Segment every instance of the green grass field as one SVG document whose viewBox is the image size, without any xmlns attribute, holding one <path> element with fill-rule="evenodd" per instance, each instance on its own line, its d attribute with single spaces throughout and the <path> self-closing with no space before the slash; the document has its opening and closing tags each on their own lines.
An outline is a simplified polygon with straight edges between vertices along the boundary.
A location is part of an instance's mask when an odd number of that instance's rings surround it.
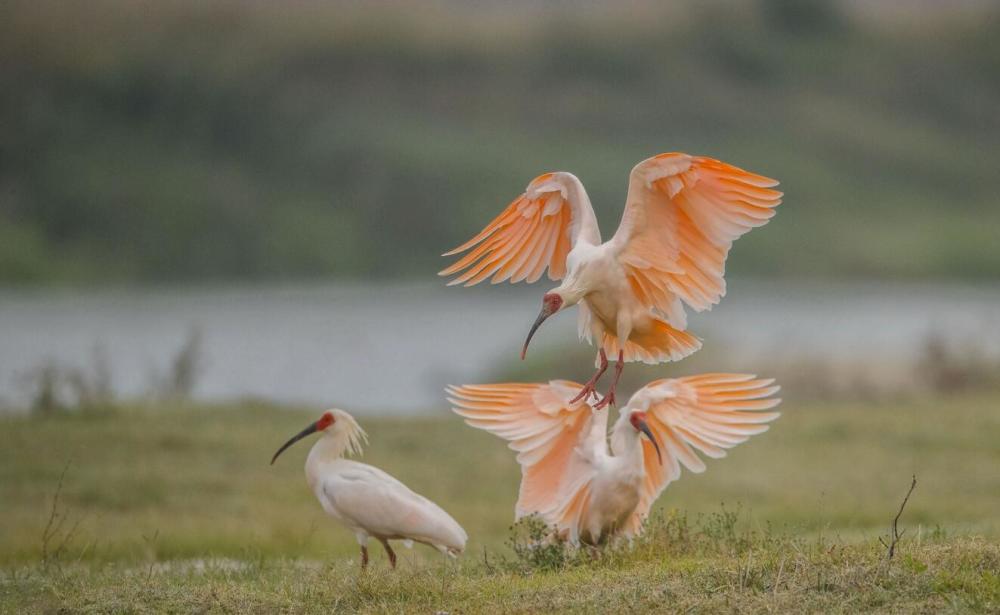
<svg viewBox="0 0 1000 615">
<path fill-rule="evenodd" d="M 13 613 L 47 610 L 137 612 L 434 612 L 684 610 L 841 611 L 987 611 L 1000 609 L 1000 415 L 997 396 L 980 395 L 896 403 L 787 403 L 772 430 L 735 449 L 728 458 L 711 462 L 705 475 L 684 475 L 659 501 L 653 530 L 633 548 L 597 556 L 519 558 L 508 546 L 518 475 L 513 456 L 498 439 L 466 427 L 442 409 L 433 418 L 361 420 L 372 438 L 364 460 L 382 467 L 441 504 L 470 532 L 468 552 L 459 562 L 446 563 L 428 549 L 403 550 L 400 570 L 392 574 L 378 551 L 367 574 L 358 573 L 353 536 L 325 518 L 306 486 L 301 467 L 309 445 L 298 444 L 272 467 L 267 464 L 274 450 L 318 413 L 248 404 L 219 407 L 147 407 L 50 418 L 8 417 L 0 422 L 0 610 Z M 877 538 L 885 534 L 914 473 L 919 481 L 899 524 L 907 531 L 891 564 Z M 52 510 L 57 516 L 44 539 Z"/>
</svg>

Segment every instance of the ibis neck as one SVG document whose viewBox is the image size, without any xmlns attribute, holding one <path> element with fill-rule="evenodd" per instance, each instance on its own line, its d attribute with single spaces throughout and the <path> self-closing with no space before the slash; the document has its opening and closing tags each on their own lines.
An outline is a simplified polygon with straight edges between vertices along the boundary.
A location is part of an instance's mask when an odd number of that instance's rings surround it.
<svg viewBox="0 0 1000 615">
<path fill-rule="evenodd" d="M 583 185 L 578 178 L 570 173 L 563 174 L 566 191 L 565 196 L 571 203 L 575 203 L 574 215 L 579 217 L 578 223 L 580 227 L 577 237 L 578 241 L 588 243 L 595 246 L 601 244 L 601 237 L 598 222 L 589 197 Z"/>
<path fill-rule="evenodd" d="M 642 466 L 644 462 L 643 455 L 643 448 L 640 439 L 641 435 L 632 428 L 625 434 L 624 441 L 624 448 L 622 456 L 627 460 L 637 465 Z"/>
<path fill-rule="evenodd" d="M 626 408 L 622 413 L 614 428 L 613 438 L 617 444 L 615 452 L 616 456 L 624 463 L 630 466 L 635 466 L 639 469 L 644 469 L 643 448 L 640 441 L 641 435 L 629 423 L 627 417 L 628 413 Z"/>
<path fill-rule="evenodd" d="M 324 433 L 316 442 L 313 446 L 308 456 L 306 464 L 308 470 L 329 462 L 334 461 L 343 457 L 348 444 L 347 435 L 342 433 L 336 434 Z"/>
<path fill-rule="evenodd" d="M 551 291 L 557 293 L 564 300 L 560 310 L 564 310 L 580 302 L 588 292 L 585 286 L 581 284 L 575 272 L 571 272 L 562 283 L 562 284 Z"/>
</svg>

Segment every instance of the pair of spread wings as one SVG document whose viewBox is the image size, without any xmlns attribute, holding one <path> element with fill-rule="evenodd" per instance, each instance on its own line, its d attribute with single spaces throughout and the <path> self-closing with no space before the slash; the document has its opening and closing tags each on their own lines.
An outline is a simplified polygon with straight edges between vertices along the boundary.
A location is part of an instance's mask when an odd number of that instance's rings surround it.
<svg viewBox="0 0 1000 615">
<path fill-rule="evenodd" d="M 725 294 L 724 265 L 732 243 L 751 229 L 768 223 L 783 194 L 772 189 L 778 182 L 714 159 L 679 153 L 664 153 L 640 162 L 631 172 L 624 214 L 619 228 L 610 242 L 615 256 L 624 269 L 633 292 L 643 304 L 664 314 L 676 314 L 679 299 L 697 311 L 709 308 Z M 547 173 L 533 180 L 524 192 L 480 233 L 445 256 L 469 252 L 439 274 L 445 276 L 458 275 L 449 284 L 475 285 L 490 277 L 491 283 L 537 281 L 547 269 L 549 278 L 558 281 L 566 274 L 566 256 L 579 241 L 600 245 L 600 235 L 589 199 L 578 179 L 567 173 Z"/>
<path fill-rule="evenodd" d="M 570 403 L 583 386 L 569 381 L 553 381 L 546 384 L 507 383 L 450 387 L 448 393 L 455 412 L 464 417 L 467 424 L 490 432 L 508 441 L 522 468 L 522 479 L 516 510 L 517 518 L 534 514 L 571 537 L 579 536 L 580 524 L 588 509 L 590 483 L 595 473 L 589 450 L 607 451 L 607 412 L 594 412 L 586 402 Z M 662 464 L 652 444 L 643 437 L 644 476 L 637 508 L 622 530 L 629 536 L 637 535 L 652 505 L 664 488 L 680 476 L 681 466 L 700 474 L 706 466 L 695 450 L 711 458 L 723 458 L 727 450 L 768 429 L 766 424 L 779 416 L 779 412 L 766 412 L 781 402 L 771 396 L 780 389 L 772 381 L 745 374 L 712 373 L 651 382 L 633 396 L 647 400 L 646 422 L 662 447 Z M 619 447 L 612 437 L 612 454 Z"/>
</svg>

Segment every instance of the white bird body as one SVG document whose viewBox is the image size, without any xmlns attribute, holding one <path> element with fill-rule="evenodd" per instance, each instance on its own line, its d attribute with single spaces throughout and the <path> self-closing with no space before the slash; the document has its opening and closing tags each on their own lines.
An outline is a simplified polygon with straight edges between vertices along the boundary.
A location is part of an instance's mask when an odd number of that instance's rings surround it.
<svg viewBox="0 0 1000 615">
<path fill-rule="evenodd" d="M 456 554 L 462 551 L 467 540 L 464 530 L 440 507 L 426 498 L 414 492 L 401 482 L 382 470 L 366 464 L 341 458 L 330 461 L 317 460 L 317 451 L 323 444 L 322 440 L 313 447 L 306 465 L 307 481 L 326 512 L 354 532 L 359 544 L 366 544 L 370 536 L 380 540 L 407 540 L 428 545 L 446 554 Z"/>
<path fill-rule="evenodd" d="M 451 516 L 435 503 L 413 491 L 401 482 L 379 468 L 344 458 L 345 453 L 360 453 L 361 442 L 367 437 L 351 416 L 342 410 L 328 410 L 319 421 L 291 440 L 278 453 L 305 434 L 319 431 L 322 435 L 313 446 L 306 460 L 305 471 L 307 482 L 326 513 L 353 532 L 362 550 L 362 566 L 367 564 L 367 545 L 370 538 L 380 540 L 395 567 L 395 555 L 388 543 L 389 540 L 403 540 L 406 547 L 418 542 L 432 547 L 449 556 L 456 556 L 463 551 L 467 540 L 467 533 Z"/>
<path fill-rule="evenodd" d="M 618 247 L 612 241 L 601 243 L 599 233 L 596 229 L 596 218 L 591 217 L 594 233 L 583 232 L 566 257 L 567 273 L 561 284 L 550 292 L 560 295 L 566 306 L 582 303 L 581 316 L 581 337 L 601 339 L 606 331 L 620 338 L 628 339 L 633 328 L 647 331 L 654 316 L 649 307 L 637 301 L 630 288 L 626 268 L 617 258 Z M 553 180 L 577 186 L 582 193 L 583 187 L 578 178 L 569 173 L 555 173 Z"/>
<path fill-rule="evenodd" d="M 678 360 L 701 348 L 700 340 L 688 332 L 684 304 L 697 311 L 709 309 L 725 295 L 724 267 L 732 242 L 753 228 L 766 224 L 781 201 L 781 193 L 772 189 L 779 182 L 713 159 L 680 153 L 666 153 L 639 162 L 631 172 L 622 221 L 613 237 L 603 243 L 590 199 L 578 177 L 566 172 L 545 173 L 531 181 L 524 192 L 480 233 L 445 256 L 469 251 L 439 275 L 459 275 L 448 284 L 475 285 L 490 277 L 491 283 L 535 281 L 547 270 L 549 277 L 562 283 L 544 295 L 542 311 L 526 341 L 522 357 L 535 330 L 548 316 L 574 305 L 580 305 L 579 336 L 599 346 L 598 371 L 584 386 L 583 397 L 590 393 L 607 366 L 607 355 L 618 355 L 617 375 L 606 397 L 598 406 L 614 401 L 614 390 L 623 362 L 640 361 L 652 364 Z"/>
<path fill-rule="evenodd" d="M 696 473 L 706 468 L 694 450 L 714 458 L 725 456 L 725 450 L 767 429 L 766 423 L 777 418 L 778 412 L 761 412 L 775 407 L 781 400 L 771 397 L 778 389 L 771 380 L 740 374 L 706 374 L 656 381 L 640 389 L 621 410 L 608 439 L 608 408 L 597 409 L 590 401 L 574 401 L 584 385 L 563 381 L 535 384 L 515 383 L 450 387 L 449 392 L 454 411 L 465 418 L 468 424 L 491 432 L 509 441 L 522 467 L 522 479 L 515 517 L 536 514 L 554 529 L 554 535 L 575 544 L 600 544 L 615 538 L 631 538 L 639 533 L 652 505 L 663 489 L 680 475 L 681 465 Z"/>
<path fill-rule="evenodd" d="M 593 444 L 593 456 L 597 462 L 593 468 L 589 498 L 580 519 L 580 541 L 590 544 L 598 544 L 603 537 L 613 535 L 617 528 L 623 528 L 640 503 L 642 484 L 645 477 L 645 469 L 638 437 L 631 437 L 633 445 L 630 449 L 613 454 L 608 451 L 606 437 Z M 607 412 L 606 408 L 598 412 Z"/>
</svg>

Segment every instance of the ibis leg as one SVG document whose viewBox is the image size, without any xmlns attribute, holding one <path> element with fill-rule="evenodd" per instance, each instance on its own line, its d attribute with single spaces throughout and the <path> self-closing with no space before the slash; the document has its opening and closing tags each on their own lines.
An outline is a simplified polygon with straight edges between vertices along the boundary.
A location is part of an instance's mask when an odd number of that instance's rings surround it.
<svg viewBox="0 0 1000 615">
<path fill-rule="evenodd" d="M 610 404 L 610 405 L 614 406 L 616 405 L 615 394 L 617 386 L 624 368 L 623 351 L 619 350 L 615 368 L 614 378 L 611 385 L 608 390 L 607 395 L 595 405 L 595 409 L 600 409 Z"/>
<path fill-rule="evenodd" d="M 397 559 L 396 555 L 394 551 L 391 547 L 387 540 L 379 539 L 386 552 L 389 558 L 392 570 L 396 568 Z"/>
<path fill-rule="evenodd" d="M 361 552 L 361 566 L 362 570 L 366 569 L 369 561 L 369 556 L 367 546 L 362 545 L 360 548 Z"/>
<path fill-rule="evenodd" d="M 585 383 L 583 388 L 570 402 L 571 404 L 586 399 L 592 394 L 596 394 L 596 385 L 600 378 L 605 372 L 608 366 L 608 360 L 603 346 L 599 351 L 600 361 L 599 366 L 595 374 Z"/>
</svg>

